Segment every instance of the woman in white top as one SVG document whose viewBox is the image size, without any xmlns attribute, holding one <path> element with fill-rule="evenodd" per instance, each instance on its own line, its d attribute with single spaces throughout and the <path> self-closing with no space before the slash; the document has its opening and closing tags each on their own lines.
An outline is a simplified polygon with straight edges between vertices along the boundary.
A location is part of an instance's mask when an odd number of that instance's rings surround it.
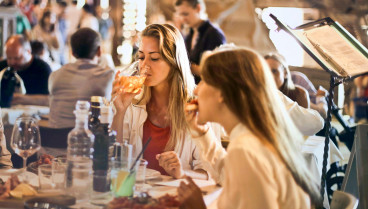
<svg viewBox="0 0 368 209">
<path fill-rule="evenodd" d="M 151 137 L 153 138 L 143 156 L 148 162 L 148 168 L 159 170 L 161 174 L 170 175 L 176 178 L 181 178 L 185 175 L 189 175 L 196 178 L 208 179 L 208 176 L 206 171 L 209 164 L 200 159 L 199 152 L 189 132 L 189 128 L 185 118 L 184 107 L 187 100 L 191 97 L 195 86 L 193 75 L 191 74 L 190 67 L 183 38 L 177 28 L 167 24 L 153 24 L 146 27 L 141 36 L 138 53 L 139 65 L 141 69 L 147 68 L 147 77 L 144 83 L 143 93 L 139 94 L 121 92 L 121 87 L 118 86 L 119 79 L 114 80 L 114 85 L 112 98 L 117 94 L 118 96 L 114 103 L 116 109 L 116 113 L 113 120 L 112 129 L 117 130 L 117 138 L 119 142 L 126 139 L 133 145 L 133 156 L 136 156 L 142 149 L 142 145 Z"/>
<path fill-rule="evenodd" d="M 201 64 L 201 73 L 202 81 L 193 92 L 198 96 L 198 109 L 194 111 L 187 111 L 187 120 L 190 125 L 193 134 L 197 137 L 202 136 L 198 143 L 202 157 L 208 160 L 212 166 L 212 174 L 215 178 L 220 180 L 223 190 L 217 202 L 219 209 L 229 208 L 233 209 L 282 208 L 304 209 L 305 208 L 320 207 L 321 200 L 317 184 L 307 169 L 304 159 L 299 148 L 303 140 L 301 135 L 291 120 L 279 97 L 272 76 L 265 60 L 255 52 L 247 49 L 233 47 L 216 51 L 205 57 Z M 184 208 L 205 208 L 199 188 L 188 177 L 189 184 L 181 183 L 178 193 Z M 210 140 L 212 132 L 207 126 L 197 124 L 204 124 L 209 121 L 220 123 L 229 135 L 230 143 L 226 152 L 216 140 Z"/>
</svg>

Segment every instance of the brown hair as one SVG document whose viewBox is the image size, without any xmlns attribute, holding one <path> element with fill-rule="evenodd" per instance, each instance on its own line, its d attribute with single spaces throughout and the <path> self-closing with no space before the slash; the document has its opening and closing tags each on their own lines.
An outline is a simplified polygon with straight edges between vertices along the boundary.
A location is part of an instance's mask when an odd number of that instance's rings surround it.
<svg viewBox="0 0 368 209">
<path fill-rule="evenodd" d="M 249 49 L 232 47 L 218 50 L 204 57 L 201 64 L 203 80 L 210 85 L 220 89 L 222 95 L 225 103 L 232 112 L 237 115 L 241 123 L 248 127 L 252 133 L 260 139 L 262 143 L 271 145 L 276 151 L 279 156 L 293 176 L 295 181 L 304 191 L 310 195 L 312 203 L 318 206 L 322 203 L 319 193 L 318 184 L 308 170 L 304 159 L 300 152 L 300 146 L 303 141 L 302 136 L 295 126 L 288 114 L 280 99 L 272 76 L 268 66 L 264 59 L 257 53 Z"/>
</svg>

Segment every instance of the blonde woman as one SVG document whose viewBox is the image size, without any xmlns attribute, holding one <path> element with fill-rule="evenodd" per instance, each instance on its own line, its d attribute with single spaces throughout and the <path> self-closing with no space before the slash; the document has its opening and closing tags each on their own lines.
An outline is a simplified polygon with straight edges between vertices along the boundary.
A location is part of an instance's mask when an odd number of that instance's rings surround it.
<svg viewBox="0 0 368 209">
<path fill-rule="evenodd" d="M 203 157 L 209 161 L 214 169 L 213 176 L 220 180 L 223 190 L 217 202 L 219 209 L 229 208 L 233 209 L 260 208 L 264 209 L 273 208 L 290 208 L 297 209 L 319 207 L 321 202 L 317 184 L 307 169 L 304 159 L 300 152 L 300 146 L 303 140 L 301 135 L 296 129 L 280 99 L 267 64 L 261 56 L 251 50 L 240 48 L 233 48 L 213 52 L 202 61 L 201 68 L 202 80 L 194 92 L 198 97 L 198 111 L 187 111 L 187 119 L 192 129 L 198 134 L 208 135 L 197 141 Z M 194 208 L 199 209 L 205 207 L 199 188 L 188 177 L 189 184 L 182 183 L 178 190 L 179 198 L 183 203 L 183 208 Z M 229 135 L 230 142 L 226 152 L 216 140 L 210 140 L 211 131 L 207 129 L 206 125 L 199 125 L 209 121 L 220 123 Z"/>
<path fill-rule="evenodd" d="M 173 26 L 166 24 L 153 24 L 146 27 L 141 36 L 138 53 L 139 64 L 141 68 L 145 67 L 149 68 L 146 73 L 147 77 L 144 83 L 143 91 L 140 95 L 124 92 L 119 94 L 120 88 L 115 84 L 112 97 L 119 95 L 114 103 L 117 110 L 113 120 L 112 128 L 117 131 L 117 140 L 128 139 L 133 146 L 133 155 L 136 156 L 142 149 L 142 145 L 151 137 L 153 138 L 143 156 L 148 162 L 148 167 L 160 171 L 161 174 L 170 175 L 176 178 L 181 178 L 186 175 L 204 179 L 208 178 L 205 165 L 199 158 L 198 151 L 192 139 L 185 119 L 184 108 L 186 102 L 192 95 L 195 85 L 193 76 L 191 73 L 189 63 L 183 38 L 178 30 Z M 117 79 L 114 84 L 118 83 Z"/>
<path fill-rule="evenodd" d="M 291 99 L 296 102 L 301 106 L 305 108 L 310 108 L 310 104 L 309 95 L 308 91 L 304 88 L 298 85 L 295 85 L 292 79 L 290 71 L 288 66 L 286 62 L 282 56 L 277 54 L 269 54 L 264 57 L 266 60 L 270 68 L 274 78 L 277 88 L 284 94 Z"/>
</svg>

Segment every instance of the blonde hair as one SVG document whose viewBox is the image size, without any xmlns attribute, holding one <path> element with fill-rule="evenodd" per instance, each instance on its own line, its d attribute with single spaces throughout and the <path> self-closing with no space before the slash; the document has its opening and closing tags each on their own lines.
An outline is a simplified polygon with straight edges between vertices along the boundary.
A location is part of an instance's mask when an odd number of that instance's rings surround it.
<svg viewBox="0 0 368 209">
<path fill-rule="evenodd" d="M 170 138 L 165 148 L 165 151 L 174 150 L 178 143 L 179 140 L 183 140 L 188 128 L 185 118 L 184 111 L 184 106 L 186 102 L 192 95 L 195 85 L 194 78 L 191 72 L 187 53 L 184 41 L 178 29 L 171 25 L 167 24 L 151 24 L 144 29 L 141 35 L 143 37 L 152 37 L 157 39 L 159 43 L 159 52 L 163 59 L 170 65 L 171 69 L 168 76 L 169 88 L 170 88 L 168 112 L 170 124 Z M 138 100 L 132 102 L 136 104 L 147 104 L 151 97 L 151 87 L 144 86 L 143 93 Z"/>
<path fill-rule="evenodd" d="M 295 90 L 295 85 L 292 79 L 291 75 L 290 70 L 286 61 L 282 55 L 273 53 L 269 53 L 271 54 L 267 54 L 264 58 L 267 60 L 268 59 L 272 59 L 280 63 L 286 75 L 284 79 L 283 83 L 279 90 L 285 94 L 286 95 L 290 95 L 291 91 Z"/>
<path fill-rule="evenodd" d="M 277 89 L 271 73 L 265 60 L 257 53 L 249 49 L 232 47 L 233 48 L 222 48 L 204 57 L 201 64 L 202 72 L 202 79 L 208 84 L 220 89 L 225 103 L 232 112 L 237 115 L 242 124 L 248 127 L 252 133 L 258 137 L 264 144 L 268 144 L 273 147 L 292 175 L 297 184 L 307 193 L 310 195 L 312 203 L 318 206 L 322 203 L 319 193 L 318 184 L 308 170 L 304 159 L 300 152 L 301 145 L 303 141 L 302 136 L 292 121 L 287 112 L 278 95 Z"/>
</svg>

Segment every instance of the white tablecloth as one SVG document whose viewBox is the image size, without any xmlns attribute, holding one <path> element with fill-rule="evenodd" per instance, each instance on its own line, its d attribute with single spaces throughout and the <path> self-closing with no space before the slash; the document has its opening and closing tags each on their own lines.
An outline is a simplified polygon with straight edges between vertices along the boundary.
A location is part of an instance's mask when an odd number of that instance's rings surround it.
<svg viewBox="0 0 368 209">
<path fill-rule="evenodd" d="M 44 115 L 49 114 L 49 107 L 45 106 L 25 105 L 15 105 L 17 106 L 13 106 L 10 108 L 1 108 L 2 114 L 2 120 L 4 125 L 9 125 L 7 124 L 13 125 L 18 117 L 22 115 Z"/>
<path fill-rule="evenodd" d="M 325 138 L 324 137 L 316 136 L 310 136 L 305 142 L 303 146 L 302 147 L 302 152 L 304 155 L 306 159 L 308 166 L 309 169 L 318 182 L 320 182 L 322 173 L 323 162 L 324 146 L 324 142 Z M 329 146 L 329 156 L 327 162 L 327 172 L 330 167 L 330 164 L 339 161 L 340 161 L 344 158 L 340 152 L 333 142 L 330 139 Z M 323 204 L 325 208 L 329 208 L 329 204 L 326 191 L 325 189 L 324 202 Z"/>
</svg>

